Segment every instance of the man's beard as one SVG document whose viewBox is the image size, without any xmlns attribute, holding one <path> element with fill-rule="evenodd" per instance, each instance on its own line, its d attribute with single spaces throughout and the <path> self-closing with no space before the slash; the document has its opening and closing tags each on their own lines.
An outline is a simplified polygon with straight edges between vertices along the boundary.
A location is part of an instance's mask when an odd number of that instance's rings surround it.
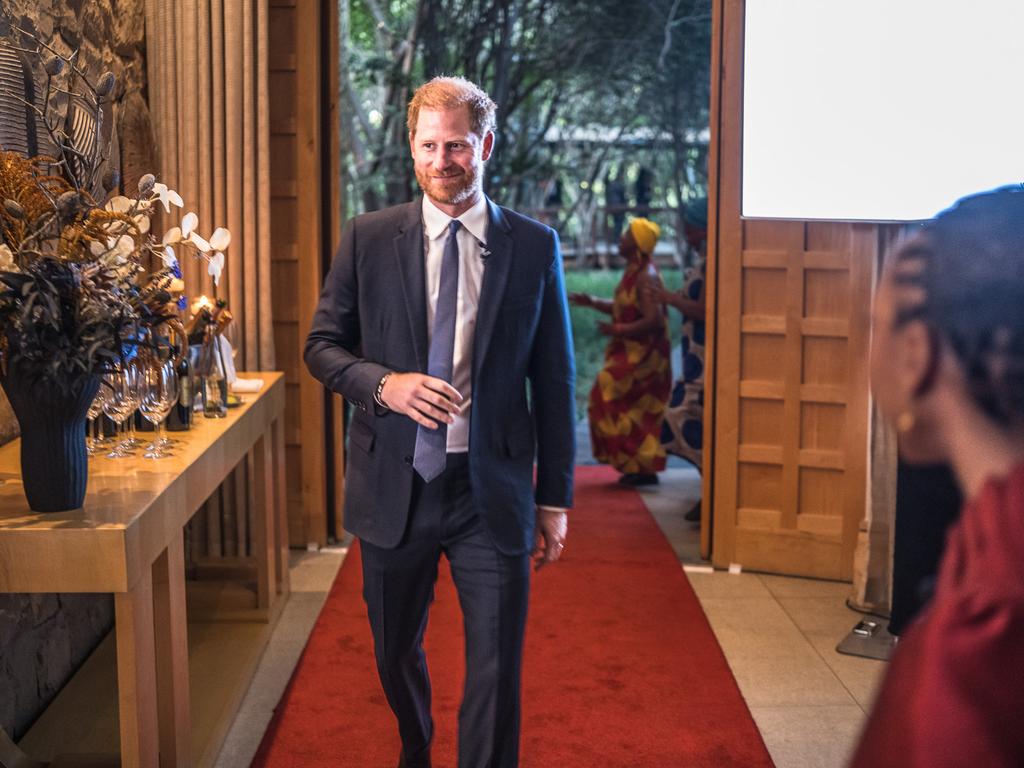
<svg viewBox="0 0 1024 768">
<path fill-rule="evenodd" d="M 475 167 L 466 169 L 456 166 L 459 170 L 459 174 L 454 174 L 460 183 L 447 185 L 441 184 L 427 173 L 416 167 L 415 172 L 417 180 L 426 195 L 434 201 L 448 205 L 457 205 L 471 198 L 479 188 L 479 170 Z"/>
</svg>

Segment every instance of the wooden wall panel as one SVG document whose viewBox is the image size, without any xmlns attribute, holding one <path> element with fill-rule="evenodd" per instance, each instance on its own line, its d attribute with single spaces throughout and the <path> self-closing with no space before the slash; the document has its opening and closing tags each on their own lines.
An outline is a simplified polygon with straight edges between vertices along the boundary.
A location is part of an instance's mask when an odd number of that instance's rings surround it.
<svg viewBox="0 0 1024 768">
<path fill-rule="evenodd" d="M 326 392 L 307 372 L 302 361 L 302 351 L 323 277 L 324 247 L 322 230 L 324 191 L 322 122 L 324 111 L 321 91 L 325 68 L 319 43 L 330 3 L 271 0 L 268 21 L 269 53 L 268 78 L 273 99 L 267 118 L 270 126 L 271 212 L 274 335 L 278 366 L 286 375 L 286 413 L 285 430 L 289 539 L 292 546 L 323 545 L 327 543 Z"/>
<path fill-rule="evenodd" d="M 714 536 L 713 561 L 721 567 L 737 562 L 747 569 L 844 580 L 852 578 L 858 524 L 864 518 L 867 484 L 869 310 L 878 239 L 877 226 L 830 222 L 744 220 L 740 217 L 743 0 L 720 0 L 715 6 L 714 127 L 711 197 L 715 214 L 710 284 L 716 287 L 712 311 L 714 360 L 710 392 Z"/>
</svg>

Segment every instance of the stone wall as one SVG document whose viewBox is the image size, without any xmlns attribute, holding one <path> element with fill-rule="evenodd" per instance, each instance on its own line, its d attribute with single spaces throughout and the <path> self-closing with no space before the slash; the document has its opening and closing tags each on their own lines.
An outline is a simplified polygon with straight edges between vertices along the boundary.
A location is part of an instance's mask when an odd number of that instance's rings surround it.
<svg viewBox="0 0 1024 768">
<path fill-rule="evenodd" d="M 111 628 L 113 624 L 113 599 L 109 596 L 83 595 L 20 595 L 0 594 L 0 691 L 0 724 L 12 738 L 18 740 Z"/>
<path fill-rule="evenodd" d="M 0 0 L 0 8 L 22 22 L 39 38 L 65 54 L 79 48 L 86 68 L 97 78 L 105 71 L 112 71 L 119 79 L 113 102 L 113 124 L 116 128 L 114 160 L 120 164 L 124 189 L 134 190 L 140 176 L 156 168 L 154 141 L 146 91 L 145 0 Z M 5 397 L 0 394 L 0 445 L 17 435 L 17 425 Z M 7 22 L 0 17 L 0 34 L 7 34 Z"/>
<path fill-rule="evenodd" d="M 119 77 L 113 108 L 113 124 L 117 130 L 116 157 L 121 166 L 124 189 L 135 189 L 139 176 L 157 167 L 146 90 L 145 0 L 0 0 L 0 8 L 32 30 L 37 36 L 65 53 L 80 48 L 85 66 L 96 75 L 109 70 Z M 15 740 L 19 738 L 113 625 L 113 600 L 108 596 L 82 595 L 0 595 L 0 716 L 0 724 Z M 17 434 L 17 426 L 5 397 L 0 393 L 0 442 L 6 442 Z M 5 22 L 0 21 L 0 34 L 6 33 Z"/>
</svg>

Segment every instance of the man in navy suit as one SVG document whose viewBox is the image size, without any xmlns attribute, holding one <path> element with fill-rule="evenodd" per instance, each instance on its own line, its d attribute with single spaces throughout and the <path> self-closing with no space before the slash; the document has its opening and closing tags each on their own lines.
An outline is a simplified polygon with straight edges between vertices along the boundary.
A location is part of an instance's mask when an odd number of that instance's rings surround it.
<svg viewBox="0 0 1024 768">
<path fill-rule="evenodd" d="M 440 555 L 447 556 L 465 620 L 467 671 L 459 721 L 459 768 L 509 768 L 518 765 L 521 661 L 532 553 L 540 566 L 558 561 L 565 543 L 574 469 L 574 359 L 558 239 L 551 228 L 494 204 L 482 193 L 480 176 L 494 146 L 494 103 L 480 88 L 461 78 L 434 78 L 416 92 L 407 110 L 410 147 L 423 199 L 356 217 L 347 227 L 322 293 L 304 351 L 311 374 L 356 406 L 350 425 L 345 497 L 345 526 L 360 539 L 366 600 L 382 687 L 396 716 L 402 743 L 401 766 L 429 766 L 432 734 L 430 683 L 422 643 Z"/>
</svg>

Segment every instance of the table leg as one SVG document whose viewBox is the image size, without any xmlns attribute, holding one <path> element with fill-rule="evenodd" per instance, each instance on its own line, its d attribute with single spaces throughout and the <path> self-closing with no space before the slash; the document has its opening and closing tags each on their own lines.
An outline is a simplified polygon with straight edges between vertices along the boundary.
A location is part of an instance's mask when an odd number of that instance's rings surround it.
<svg viewBox="0 0 1024 768">
<path fill-rule="evenodd" d="M 262 610 L 269 609 L 276 595 L 277 572 L 277 554 L 275 550 L 274 481 L 270 438 L 264 433 L 257 440 L 253 450 L 254 458 L 254 469 L 255 507 L 252 520 L 253 553 L 257 561 L 257 578 L 258 608 Z"/>
<path fill-rule="evenodd" d="M 121 752 L 121 760 L 123 768 L 159 768 L 158 716 L 155 653 L 152 572 L 147 568 L 136 585 L 129 592 L 115 593 L 115 604 L 118 694 Z"/>
<path fill-rule="evenodd" d="M 271 428 L 273 444 L 273 454 L 277 556 L 278 593 L 285 595 L 290 593 L 289 540 L 286 475 L 286 460 L 283 418 L 277 418 L 272 423 Z"/>
<path fill-rule="evenodd" d="M 161 724 L 160 735 L 161 765 L 186 768 L 192 764 L 191 753 L 190 691 L 183 533 L 175 536 L 153 566 L 155 643 L 159 719 Z"/>
</svg>

